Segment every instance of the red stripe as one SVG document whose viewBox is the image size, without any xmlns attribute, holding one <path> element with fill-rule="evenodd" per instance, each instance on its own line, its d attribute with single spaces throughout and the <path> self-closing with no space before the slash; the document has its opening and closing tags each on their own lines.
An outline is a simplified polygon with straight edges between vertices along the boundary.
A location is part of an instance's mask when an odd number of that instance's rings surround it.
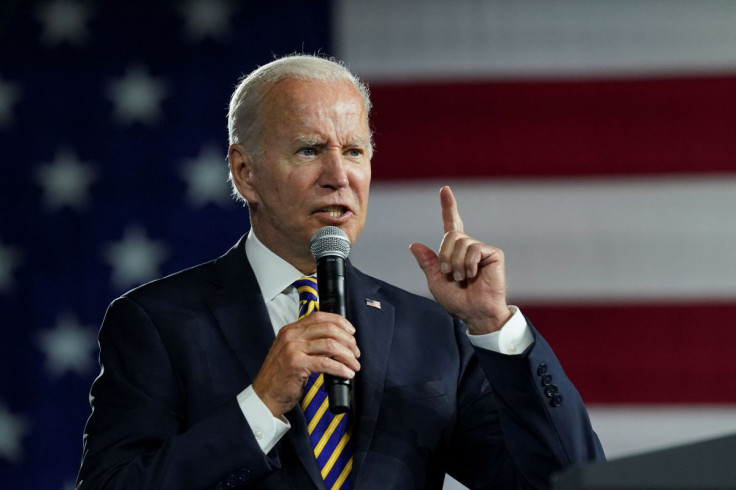
<svg viewBox="0 0 736 490">
<path fill-rule="evenodd" d="M 676 305 L 669 304 L 630 306 L 522 306 L 523 311 L 553 347 L 567 374 L 573 381 L 586 402 L 613 403 L 736 403 L 736 304 Z"/>
<path fill-rule="evenodd" d="M 374 178 L 379 180 L 454 177 L 501 176 L 505 177 L 618 175 L 736 171 L 736 77 L 674 79 L 585 81 L 427 83 L 421 84 L 372 84 L 373 114 L 377 152 L 374 158 Z"/>
</svg>

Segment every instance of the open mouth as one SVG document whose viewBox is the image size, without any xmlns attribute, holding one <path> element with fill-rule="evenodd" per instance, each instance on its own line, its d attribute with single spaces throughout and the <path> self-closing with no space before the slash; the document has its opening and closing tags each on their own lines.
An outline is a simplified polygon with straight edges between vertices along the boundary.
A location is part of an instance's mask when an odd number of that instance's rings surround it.
<svg viewBox="0 0 736 490">
<path fill-rule="evenodd" d="M 336 205 L 328 206 L 320 210 L 320 212 L 323 212 L 334 218 L 338 218 L 344 215 L 347 211 L 347 207 Z"/>
</svg>

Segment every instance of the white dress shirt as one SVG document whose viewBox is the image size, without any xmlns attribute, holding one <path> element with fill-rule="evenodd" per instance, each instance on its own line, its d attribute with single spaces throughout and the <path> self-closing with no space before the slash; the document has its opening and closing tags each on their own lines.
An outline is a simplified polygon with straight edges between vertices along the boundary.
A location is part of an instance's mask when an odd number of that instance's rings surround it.
<svg viewBox="0 0 736 490">
<path fill-rule="evenodd" d="M 248 235 L 245 245 L 246 256 L 253 270 L 264 299 L 271 323 L 276 334 L 285 325 L 295 322 L 298 315 L 299 295 L 293 283 L 304 274 L 275 254 L 262 244 L 251 229 Z M 240 407 L 262 450 L 267 453 L 271 450 L 291 426 L 285 417 L 276 418 L 253 390 L 252 384 L 237 396 Z M 521 354 L 534 340 L 520 309 L 510 305 L 513 315 L 500 331 L 482 335 L 468 335 L 470 342 L 477 347 L 509 355 Z"/>
</svg>

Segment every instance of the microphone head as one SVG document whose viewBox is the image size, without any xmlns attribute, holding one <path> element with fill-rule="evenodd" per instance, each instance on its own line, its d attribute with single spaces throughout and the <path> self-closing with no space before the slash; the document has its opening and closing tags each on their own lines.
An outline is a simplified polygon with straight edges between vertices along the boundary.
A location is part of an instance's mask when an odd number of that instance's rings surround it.
<svg viewBox="0 0 736 490">
<path fill-rule="evenodd" d="M 338 227 L 332 226 L 325 226 L 316 231 L 311 239 L 310 246 L 311 253 L 316 260 L 326 256 L 339 256 L 345 260 L 350 252 L 350 242 L 346 233 Z"/>
</svg>

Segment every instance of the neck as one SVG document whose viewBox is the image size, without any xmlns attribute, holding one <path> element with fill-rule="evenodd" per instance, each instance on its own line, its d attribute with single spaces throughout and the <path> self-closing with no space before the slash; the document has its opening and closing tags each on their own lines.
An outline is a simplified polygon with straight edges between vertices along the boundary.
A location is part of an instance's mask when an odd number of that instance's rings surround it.
<svg viewBox="0 0 736 490">
<path fill-rule="evenodd" d="M 261 244 L 305 275 L 312 275 L 316 270 L 316 263 L 314 258 L 310 252 L 306 254 L 297 252 L 293 250 L 283 248 L 278 246 L 277 242 L 269 239 L 268 233 L 259 233 L 254 226 L 252 232 Z M 309 246 L 302 248 L 309 251 Z"/>
</svg>

